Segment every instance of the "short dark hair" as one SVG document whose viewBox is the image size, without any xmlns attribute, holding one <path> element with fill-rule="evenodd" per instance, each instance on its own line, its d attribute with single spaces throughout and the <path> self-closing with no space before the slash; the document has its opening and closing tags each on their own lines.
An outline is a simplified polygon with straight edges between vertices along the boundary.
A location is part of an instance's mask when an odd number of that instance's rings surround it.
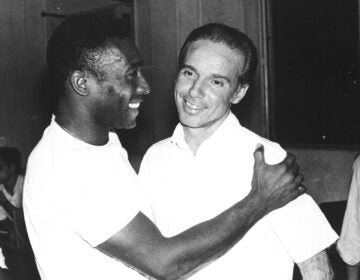
<svg viewBox="0 0 360 280">
<path fill-rule="evenodd" d="M 19 150 L 15 147 L 3 146 L 4 147 L 0 147 L 0 159 L 2 159 L 7 165 L 12 166 L 10 165 L 15 165 L 15 171 L 18 175 L 21 171 L 21 154 Z"/>
<path fill-rule="evenodd" d="M 220 23 L 210 23 L 195 29 L 189 34 L 181 48 L 178 61 L 178 65 L 181 66 L 183 63 L 187 53 L 187 51 L 191 43 L 196 41 L 203 40 L 209 40 L 213 42 L 217 42 L 226 44 L 229 48 L 237 50 L 244 55 L 245 63 L 244 68 L 239 78 L 239 82 L 242 84 L 249 84 L 255 72 L 257 64 L 257 55 L 255 46 L 249 37 L 237 29 Z"/>
<path fill-rule="evenodd" d="M 96 15 L 79 15 L 65 19 L 55 30 L 49 40 L 47 48 L 47 57 L 48 73 L 52 83 L 53 88 L 59 96 L 64 92 L 65 82 L 68 76 L 73 72 L 77 70 L 82 71 L 88 71 L 101 81 L 103 72 L 101 72 L 97 64 L 99 57 L 105 52 L 107 45 L 107 39 L 114 37 L 121 39 L 130 38 L 130 33 L 126 24 L 123 23 L 121 19 L 116 19 L 108 16 Z"/>
</svg>

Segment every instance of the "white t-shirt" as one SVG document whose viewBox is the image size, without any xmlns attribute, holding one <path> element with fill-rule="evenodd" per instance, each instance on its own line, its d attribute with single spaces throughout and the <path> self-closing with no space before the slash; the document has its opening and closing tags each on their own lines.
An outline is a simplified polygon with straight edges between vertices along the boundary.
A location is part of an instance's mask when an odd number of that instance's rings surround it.
<svg viewBox="0 0 360 280">
<path fill-rule="evenodd" d="M 25 179 L 23 202 L 26 224 L 28 233 L 42 279 L 58 280 L 81 279 L 144 279 L 138 273 L 112 258 L 99 251 L 95 247 L 105 241 L 129 223 L 139 211 L 140 207 L 139 202 L 137 177 L 128 161 L 126 152 L 122 147 L 115 133 L 110 133 L 108 143 L 103 146 L 94 146 L 83 142 L 68 134 L 53 119 L 49 127 L 45 130 L 42 138 L 31 154 L 28 163 Z"/>
<path fill-rule="evenodd" d="M 353 173 L 347 203 L 346 209 L 344 217 L 343 222 L 341 233 L 337 245 L 338 250 L 343 260 L 347 263 L 351 265 L 357 265 L 360 261 L 360 156 L 355 161 L 353 165 Z"/>
<path fill-rule="evenodd" d="M 152 146 L 145 155 L 140 170 L 140 179 L 144 182 L 143 186 L 147 191 L 152 207 L 152 213 L 148 213 L 165 236 L 172 236 L 202 221 L 210 219 L 246 196 L 250 190 L 254 163 L 253 153 L 258 143 L 264 144 L 265 150 L 265 159 L 268 164 L 274 164 L 280 162 L 286 155 L 285 151 L 278 145 L 253 133 L 240 125 L 234 115 L 230 114 L 217 131 L 202 144 L 194 156 L 185 141 L 182 126 L 178 124 L 172 137 L 164 140 Z M 328 223 L 325 217 L 311 197 L 307 195 L 303 195 L 286 206 L 269 214 L 252 227 L 242 240 L 223 256 L 192 276 L 193 279 L 260 279 L 288 280 L 292 279 L 294 262 L 302 262 L 326 248 L 336 240 L 337 236 Z"/>
</svg>

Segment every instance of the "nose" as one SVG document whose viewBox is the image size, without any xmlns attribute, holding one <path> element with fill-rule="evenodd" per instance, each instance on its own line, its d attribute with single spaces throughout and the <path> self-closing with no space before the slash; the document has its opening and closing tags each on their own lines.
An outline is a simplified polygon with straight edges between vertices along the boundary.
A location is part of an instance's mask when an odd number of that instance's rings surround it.
<svg viewBox="0 0 360 280">
<path fill-rule="evenodd" d="M 203 97 L 204 95 L 202 81 L 198 80 L 194 80 L 189 90 L 189 92 L 190 96 L 195 98 L 196 97 Z"/>
<path fill-rule="evenodd" d="M 142 94 L 146 95 L 150 94 L 151 89 L 149 84 L 145 78 L 141 73 L 138 79 L 138 84 L 136 90 L 137 94 L 143 95 Z"/>
</svg>

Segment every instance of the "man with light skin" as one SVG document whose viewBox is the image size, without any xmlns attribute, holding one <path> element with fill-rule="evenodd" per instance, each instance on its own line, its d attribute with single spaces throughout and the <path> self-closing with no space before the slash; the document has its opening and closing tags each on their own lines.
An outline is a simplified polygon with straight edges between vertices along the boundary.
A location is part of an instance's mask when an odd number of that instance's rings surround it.
<svg viewBox="0 0 360 280">
<path fill-rule="evenodd" d="M 247 36 L 236 29 L 221 24 L 211 23 L 193 30 L 186 40 L 180 52 L 178 73 L 175 86 L 175 99 L 180 121 L 171 137 L 154 144 L 144 156 L 139 173 L 151 203 L 151 209 L 148 214 L 164 235 L 170 237 L 212 215 L 222 208 L 232 204 L 239 197 L 245 197 L 251 190 L 254 160 L 252 152 L 258 144 L 263 144 L 265 160 L 268 164 L 276 164 L 286 156 L 286 152 L 277 144 L 259 136 L 243 127 L 231 112 L 231 106 L 240 102 L 246 94 L 257 63 L 255 46 Z M 193 276 L 194 279 L 256 279 L 292 280 L 294 262 L 298 265 L 304 279 L 332 279 L 332 272 L 325 249 L 337 239 L 337 235 L 332 229 L 316 204 L 310 196 L 304 195 L 294 201 L 262 218 L 227 254 Z"/>
<path fill-rule="evenodd" d="M 141 71 L 142 60 L 138 51 L 119 21 L 105 17 L 82 15 L 65 20 L 55 31 L 49 41 L 47 52 L 48 64 L 58 97 L 57 111 L 28 160 L 24 191 L 24 211 L 28 233 L 42 280 L 87 279 L 140 279 L 144 276 L 157 279 L 176 279 L 185 277 L 206 263 L 222 255 L 245 235 L 247 231 L 263 216 L 280 207 L 304 193 L 303 178 L 293 156 L 289 155 L 280 164 L 268 165 L 264 161 L 262 148 L 254 149 L 254 176 L 250 193 L 244 198 L 221 210 L 208 219 L 202 221 L 171 238 L 164 237 L 153 223 L 142 211 L 143 198 L 138 188 L 139 183 L 136 173 L 132 168 L 113 128 L 131 128 L 135 126 L 140 104 L 150 89 Z"/>
</svg>

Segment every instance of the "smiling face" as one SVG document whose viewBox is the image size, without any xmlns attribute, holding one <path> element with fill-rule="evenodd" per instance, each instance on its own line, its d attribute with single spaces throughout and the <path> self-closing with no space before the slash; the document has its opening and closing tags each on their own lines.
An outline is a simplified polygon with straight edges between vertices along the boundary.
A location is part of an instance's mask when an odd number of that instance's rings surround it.
<svg viewBox="0 0 360 280">
<path fill-rule="evenodd" d="M 183 65 L 180 65 L 175 87 L 175 99 L 180 121 L 186 131 L 186 129 L 193 129 L 202 130 L 205 134 L 213 133 L 220 125 L 230 111 L 231 105 L 239 102 L 244 96 L 248 87 L 247 85 L 242 86 L 238 82 L 238 78 L 244 66 L 244 57 L 237 51 L 230 48 L 223 43 L 206 40 L 199 40 L 192 43 L 189 47 L 186 54 Z"/>
<path fill-rule="evenodd" d="M 93 113 L 93 117 L 97 123 L 104 127 L 115 128 L 132 128 L 136 126 L 136 117 L 138 116 L 140 103 L 143 101 L 143 95 L 149 93 L 150 87 L 142 74 L 140 68 L 142 62 L 138 51 L 133 43 L 128 39 L 121 40 L 113 38 L 108 41 L 109 45 L 106 53 L 99 61 L 103 78 L 99 80 L 93 77 L 88 85 L 94 97 L 91 103 Z"/>
</svg>

